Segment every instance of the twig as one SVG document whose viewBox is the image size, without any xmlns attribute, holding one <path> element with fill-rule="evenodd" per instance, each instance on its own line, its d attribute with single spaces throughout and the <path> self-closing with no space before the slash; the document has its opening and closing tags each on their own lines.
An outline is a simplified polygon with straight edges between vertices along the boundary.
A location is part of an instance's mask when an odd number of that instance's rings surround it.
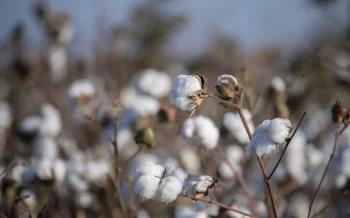
<svg viewBox="0 0 350 218">
<path fill-rule="evenodd" d="M 309 218 L 311 217 L 311 213 L 314 205 L 318 196 L 319 190 L 322 184 L 329 167 L 331 162 L 335 155 L 337 148 L 337 143 L 341 135 L 345 130 L 348 126 L 347 124 L 344 124 L 343 128 L 340 131 L 335 134 L 335 138 L 333 148 L 333 150 L 331 154 L 328 162 L 326 167 L 319 184 L 314 194 L 309 206 L 309 209 L 307 218 Z"/>
<path fill-rule="evenodd" d="M 257 156 L 258 162 L 263 174 L 265 183 L 268 190 L 269 196 L 270 199 L 273 212 L 275 218 L 278 218 L 277 210 L 275 200 L 273 195 L 272 186 L 268 177 L 267 171 L 263 161 L 262 157 Z M 241 108 L 241 104 L 242 96 L 240 96 L 238 105 L 236 106 L 236 110 L 237 108 L 239 114 L 250 140 L 252 140 L 252 134 L 249 128 L 246 120 L 244 116 Z"/>
<path fill-rule="evenodd" d="M 230 106 L 237 107 L 237 105 L 231 102 L 226 101 L 212 94 L 207 94 L 207 96 L 216 100 L 222 103 Z"/>
<path fill-rule="evenodd" d="M 228 206 L 216 201 L 207 200 L 203 199 L 193 199 L 193 198 L 188 196 L 180 195 L 182 197 L 190 199 L 196 201 L 200 201 L 205 202 L 211 204 L 213 204 L 226 209 L 237 213 L 248 217 L 253 217 L 252 215 L 241 211 Z"/>
<path fill-rule="evenodd" d="M 243 194 L 244 195 L 246 196 L 249 202 L 252 213 L 254 217 L 257 217 L 257 212 L 252 196 L 248 190 L 248 188 L 243 177 L 242 178 L 242 174 L 235 169 L 234 168 L 231 163 L 230 163 L 221 146 L 218 146 L 218 150 L 221 157 L 228 165 L 240 184 L 242 188 Z"/>
<path fill-rule="evenodd" d="M 337 202 L 342 197 L 349 194 L 348 190 L 345 189 L 338 194 L 326 205 L 311 217 L 315 217 L 321 214 L 329 208 L 329 207 Z"/>
<path fill-rule="evenodd" d="M 286 144 L 282 153 L 277 162 L 272 171 L 268 177 L 268 179 L 271 179 L 274 173 L 278 167 L 288 147 L 297 131 L 301 124 L 306 114 L 306 112 L 304 112 L 296 128 L 291 137 L 287 140 L 287 144 Z"/>
</svg>

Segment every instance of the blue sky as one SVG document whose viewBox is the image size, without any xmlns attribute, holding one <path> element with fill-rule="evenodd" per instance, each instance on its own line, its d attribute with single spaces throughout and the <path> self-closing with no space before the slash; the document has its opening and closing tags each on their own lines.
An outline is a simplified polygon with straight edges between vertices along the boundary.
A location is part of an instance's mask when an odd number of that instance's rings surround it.
<svg viewBox="0 0 350 218">
<path fill-rule="evenodd" d="M 310 44 L 321 36 L 330 33 L 335 37 L 339 37 L 347 24 L 348 14 L 350 10 L 350 0 L 337 0 L 331 7 L 315 7 L 309 4 L 309 0 L 180 0 L 171 0 L 169 4 L 169 13 L 185 13 L 189 18 L 189 23 L 169 41 L 170 46 L 177 53 L 189 55 L 195 55 L 201 52 L 216 34 L 223 33 L 234 39 L 236 39 L 245 51 L 250 51 L 268 44 L 273 44 L 281 46 L 291 52 L 307 49 Z M 77 33 L 74 44 L 75 48 L 84 51 L 90 51 L 92 42 L 96 37 L 96 20 L 99 9 L 104 8 L 103 13 L 107 26 L 114 24 L 126 22 L 134 5 L 144 1 L 141 0 L 49 0 L 50 4 L 60 10 L 68 10 L 73 16 Z M 31 15 L 31 6 L 35 0 L 1 0 L 0 15 L 0 38 L 4 39 L 12 25 L 19 21 L 24 22 L 28 28 L 29 42 L 40 43 L 40 31 Z"/>
</svg>

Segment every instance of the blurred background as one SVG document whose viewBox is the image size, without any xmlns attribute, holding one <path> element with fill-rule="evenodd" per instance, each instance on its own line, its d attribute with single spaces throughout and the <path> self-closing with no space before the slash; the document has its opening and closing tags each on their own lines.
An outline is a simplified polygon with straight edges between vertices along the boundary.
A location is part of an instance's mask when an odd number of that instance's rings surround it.
<svg viewBox="0 0 350 218">
<path fill-rule="evenodd" d="M 179 74 L 201 73 L 208 78 L 208 91 L 214 94 L 216 79 L 220 74 L 231 74 L 238 78 L 245 90 L 247 99 L 243 105 L 251 111 L 255 126 L 264 120 L 276 117 L 289 117 L 295 126 L 304 111 L 308 114 L 302 126 L 305 146 L 310 144 L 325 154 L 329 153 L 329 141 L 339 127 L 332 124 L 331 106 L 338 99 L 345 105 L 350 105 L 350 0 L 216 0 L 38 0 L 0 0 L 0 156 L 2 183 L 1 208 L 6 208 L 4 214 L 10 214 L 8 210 L 15 200 L 8 188 L 18 194 L 37 188 L 37 184 L 28 188 L 27 180 L 22 182 L 23 176 L 16 177 L 9 173 L 13 167 L 19 165 L 30 171 L 40 180 L 55 180 L 49 175 L 54 166 L 63 169 L 61 185 L 67 183 L 72 193 L 61 187 L 52 189 L 52 184 L 48 185 L 55 200 L 49 217 L 120 217 L 120 211 L 105 212 L 112 208 L 117 208 L 116 203 L 102 185 L 81 191 L 77 186 L 76 176 L 88 184 L 101 182 L 98 178 L 104 178 L 112 167 L 110 161 L 112 148 L 105 135 L 112 137 L 115 131 L 114 124 L 118 118 L 121 127 L 117 135 L 121 158 L 129 167 L 119 179 L 127 197 L 127 172 L 134 172 L 136 163 L 132 164 L 128 160 L 138 149 L 133 140 L 133 135 L 146 126 L 151 126 L 157 135 L 154 148 L 146 153 L 162 163 L 184 166 L 181 162 L 181 151 L 185 148 L 194 150 L 179 137 L 182 122 L 189 114 L 175 109 L 169 99 L 170 86 Z M 223 145 L 236 144 L 243 149 L 245 144 L 229 137 L 229 130 L 222 122 L 225 113 L 234 111 L 212 101 L 207 101 L 195 112 L 210 117 L 220 129 Z M 331 180 L 322 191 L 323 204 L 333 196 L 330 190 L 341 193 L 349 186 L 347 174 L 333 170 L 340 182 L 335 184 Z M 280 199 L 285 208 L 292 208 L 300 202 L 306 203 L 292 194 L 299 193 L 306 202 L 315 187 L 314 183 L 297 186 L 285 199 L 296 199 L 292 206 L 285 202 L 284 195 Z M 175 205 L 154 207 L 145 203 L 137 206 L 152 217 L 175 217 Z M 323 216 L 336 213 L 338 217 L 349 217 L 348 199 L 343 200 Z M 33 192 L 40 201 L 46 202 L 47 183 L 43 190 Z M 276 184 L 281 191 L 294 180 L 284 177 Z M 284 209 L 284 217 L 306 217 L 305 213 L 294 214 L 292 209 Z M 350 130 L 343 140 L 344 150 L 350 149 Z M 61 199 L 69 199 L 77 206 L 69 208 Z M 146 82 L 141 82 L 140 75 L 154 75 Z M 151 93 L 161 84 L 163 92 Z M 280 96 L 278 100 L 270 95 L 272 90 Z M 208 171 L 216 175 L 215 163 Z M 248 176 L 251 185 L 255 187 L 255 179 Z M 28 217 L 28 210 L 23 209 L 24 217 Z M 204 172 L 199 169 L 192 174 Z M 344 164 L 341 157 L 338 164 Z M 217 197 L 224 197 L 223 191 Z M 254 192 L 259 195 L 259 188 Z"/>
</svg>

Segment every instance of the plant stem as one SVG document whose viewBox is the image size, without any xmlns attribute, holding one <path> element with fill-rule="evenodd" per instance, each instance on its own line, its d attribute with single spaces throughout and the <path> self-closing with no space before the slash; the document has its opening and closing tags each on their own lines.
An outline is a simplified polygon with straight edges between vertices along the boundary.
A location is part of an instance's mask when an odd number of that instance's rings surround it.
<svg viewBox="0 0 350 218">
<path fill-rule="evenodd" d="M 218 146 L 219 153 L 221 157 L 230 168 L 232 172 L 235 176 L 240 184 L 242 188 L 243 193 L 247 198 L 249 202 L 250 206 L 253 216 L 257 217 L 257 211 L 252 197 L 250 193 L 243 177 L 241 173 L 236 170 L 229 161 L 223 150 L 221 146 Z"/>
<path fill-rule="evenodd" d="M 268 179 L 271 179 L 273 175 L 280 163 L 288 147 L 297 131 L 300 126 L 300 125 L 306 114 L 306 112 L 304 112 L 296 128 L 291 137 L 287 140 L 287 144 L 286 144 L 282 153 L 277 162 L 272 171 L 268 177 Z"/>
<path fill-rule="evenodd" d="M 332 205 L 338 201 L 342 197 L 346 195 L 348 195 L 349 192 L 345 189 L 342 191 L 333 198 L 332 199 L 331 201 L 316 213 L 311 217 L 315 217 L 321 214 L 325 211 Z"/>
<path fill-rule="evenodd" d="M 241 211 L 228 206 L 216 201 L 207 200 L 203 199 L 194 199 L 191 197 L 186 196 L 182 195 L 179 196 L 190 199 L 196 201 L 200 201 L 205 202 L 211 204 L 213 204 L 226 209 L 237 213 L 248 217 L 253 217 L 252 215 Z"/>
<path fill-rule="evenodd" d="M 235 107 L 236 109 L 237 105 L 231 102 L 226 101 L 212 94 L 207 94 L 207 96 L 216 100 L 224 104 Z"/>
<path fill-rule="evenodd" d="M 322 184 L 329 167 L 331 162 L 335 155 L 337 149 L 337 145 L 339 138 L 341 135 L 345 130 L 348 126 L 347 124 L 344 124 L 343 128 L 338 132 L 335 134 L 335 138 L 333 148 L 333 150 L 331 154 L 328 162 L 326 167 L 319 184 L 314 194 L 309 206 L 309 209 L 307 218 L 309 218 L 311 217 L 311 213 L 314 205 L 318 196 L 319 190 Z"/>
</svg>

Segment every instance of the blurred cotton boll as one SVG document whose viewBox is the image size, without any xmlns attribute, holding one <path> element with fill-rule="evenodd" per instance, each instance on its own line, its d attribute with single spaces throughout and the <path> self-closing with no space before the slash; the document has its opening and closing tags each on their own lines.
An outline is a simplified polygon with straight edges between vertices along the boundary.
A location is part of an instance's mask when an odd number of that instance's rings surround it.
<svg viewBox="0 0 350 218">
<path fill-rule="evenodd" d="M 238 113 L 233 113 L 229 112 L 231 113 L 226 113 L 223 118 L 223 124 L 224 126 L 237 141 L 242 144 L 247 144 L 250 140 L 240 117 Z M 242 109 L 243 114 L 248 124 L 248 126 L 251 132 L 255 131 L 254 130 L 254 126 L 252 120 L 252 114 L 246 109 Z"/>
<path fill-rule="evenodd" d="M 50 137 L 42 136 L 40 136 L 36 139 L 35 144 L 35 157 L 39 159 L 43 158 L 53 160 L 57 158 L 58 156 L 58 146 L 56 141 Z"/>
<path fill-rule="evenodd" d="M 184 121 L 182 128 L 181 133 L 185 141 L 189 144 L 196 146 L 202 146 L 206 148 L 207 149 L 212 149 L 216 147 L 220 136 L 219 133 L 219 129 L 217 128 L 212 120 L 206 117 L 200 115 L 200 116 L 195 117 L 193 118 L 189 118 Z"/>
<path fill-rule="evenodd" d="M 331 113 L 330 115 L 329 110 L 328 108 L 326 109 L 316 109 L 312 111 L 314 112 L 307 116 L 305 121 L 302 126 L 305 133 L 308 141 L 310 142 L 315 140 L 318 136 L 331 122 Z"/>
<path fill-rule="evenodd" d="M 129 86 L 121 90 L 120 95 L 120 100 L 121 104 L 125 107 L 128 107 L 132 102 L 134 98 L 138 95 L 136 91 L 132 86 Z"/>
<path fill-rule="evenodd" d="M 58 45 L 54 45 L 49 48 L 48 53 L 48 63 L 51 75 L 52 80 L 54 83 L 59 82 L 60 82 L 66 78 L 67 70 L 68 59 L 66 51 L 64 47 Z"/>
<path fill-rule="evenodd" d="M 185 149 L 180 149 L 178 158 L 181 166 L 190 174 L 196 175 L 199 172 L 200 168 L 200 159 L 197 153 L 191 149 L 187 148 L 183 148 Z"/>
<path fill-rule="evenodd" d="M 306 137 L 304 133 L 300 130 L 294 135 L 294 136 L 292 140 L 287 149 L 285 158 L 283 160 L 285 164 L 287 172 L 291 175 L 301 184 L 302 184 L 307 181 L 306 168 Z"/>
<path fill-rule="evenodd" d="M 139 209 L 138 209 L 136 213 L 136 217 L 134 218 L 151 218 L 150 214 L 145 210 L 141 208 Z"/>
<path fill-rule="evenodd" d="M 276 118 L 272 120 L 266 120 L 256 128 L 253 137 L 252 141 L 246 146 L 246 151 L 249 157 L 254 150 L 259 157 L 263 155 L 272 153 L 277 147 L 277 145 L 282 143 L 286 140 L 290 133 L 292 129 L 290 121 L 288 119 Z"/>
<path fill-rule="evenodd" d="M 141 175 L 136 181 L 134 185 L 134 193 L 146 199 L 151 199 L 155 197 L 157 192 L 158 186 L 161 180 L 162 179 L 153 176 L 145 175 Z"/>
<path fill-rule="evenodd" d="M 62 124 L 60 112 L 50 104 L 44 104 L 41 108 L 41 112 L 40 117 L 41 121 L 40 122 L 40 129 L 39 131 L 41 135 L 51 137 L 57 137 L 60 133 L 62 129 Z"/>
<path fill-rule="evenodd" d="M 96 183 L 97 185 L 102 186 L 104 185 L 107 175 L 111 170 L 111 164 L 106 160 L 101 160 L 99 161 L 88 161 L 85 166 L 85 171 L 84 175 L 86 179 L 90 182 Z"/>
<path fill-rule="evenodd" d="M 207 218 L 209 217 L 207 212 L 204 210 L 201 211 L 196 209 L 197 208 L 185 207 L 179 207 L 181 208 L 177 208 L 175 212 L 175 218 Z"/>
<path fill-rule="evenodd" d="M 234 145 L 232 145 L 228 147 L 226 151 L 227 158 L 229 162 L 234 169 L 239 172 L 241 171 L 241 168 L 240 163 L 244 155 L 244 152 L 242 148 L 238 146 Z M 219 164 L 218 171 L 219 174 L 222 178 L 227 179 L 232 179 L 234 175 L 230 166 L 224 161 L 223 161 Z"/>
<path fill-rule="evenodd" d="M 127 109 L 129 109 L 133 110 L 136 114 L 138 116 L 151 116 L 156 115 L 160 108 L 160 103 L 154 98 L 146 96 L 136 96 L 128 107 Z"/>
<path fill-rule="evenodd" d="M 29 116 L 21 120 L 21 121 L 18 127 L 18 132 L 25 137 L 27 136 L 30 137 L 34 137 L 34 136 L 38 131 L 40 127 L 41 121 L 40 117 L 38 116 Z"/>
<path fill-rule="evenodd" d="M 0 100 L 0 130 L 3 129 L 8 129 L 12 122 L 12 113 L 9 104 L 7 102 L 3 101 Z"/>
<path fill-rule="evenodd" d="M 6 175 L 6 179 L 7 178 L 14 182 L 18 184 L 26 184 L 24 183 L 35 181 L 35 180 L 37 177 L 37 175 L 34 169 L 28 167 L 28 164 L 21 160 L 19 160 L 10 167 Z"/>
<path fill-rule="evenodd" d="M 96 91 L 94 85 L 88 80 L 84 79 L 80 79 L 73 82 L 68 91 L 68 95 L 69 97 L 78 101 L 78 103 L 83 103 L 83 99 L 79 101 L 80 98 L 92 98 L 95 94 Z"/>
<path fill-rule="evenodd" d="M 82 208 L 90 208 L 92 205 L 94 201 L 94 197 L 93 197 L 92 193 L 85 191 L 86 192 L 81 192 L 76 194 L 75 200 L 77 204 L 78 205 Z"/>
<path fill-rule="evenodd" d="M 170 92 L 171 86 L 171 80 L 168 74 L 167 73 L 158 71 L 154 69 L 146 69 L 135 76 L 133 80 L 133 85 L 134 87 L 139 93 L 149 95 L 156 98 L 160 98 L 166 96 Z"/>
<path fill-rule="evenodd" d="M 201 99 L 193 99 L 193 96 L 202 89 L 202 84 L 200 79 L 198 76 L 190 75 L 178 75 L 175 83 L 172 87 L 171 92 L 171 100 L 174 105 L 180 109 L 184 111 L 192 111 L 198 107 L 201 103 Z"/>
<path fill-rule="evenodd" d="M 163 166 L 155 164 L 152 162 L 149 161 L 144 163 L 137 168 L 137 171 L 138 175 L 148 175 L 160 178 L 162 178 L 165 170 Z"/>
</svg>

